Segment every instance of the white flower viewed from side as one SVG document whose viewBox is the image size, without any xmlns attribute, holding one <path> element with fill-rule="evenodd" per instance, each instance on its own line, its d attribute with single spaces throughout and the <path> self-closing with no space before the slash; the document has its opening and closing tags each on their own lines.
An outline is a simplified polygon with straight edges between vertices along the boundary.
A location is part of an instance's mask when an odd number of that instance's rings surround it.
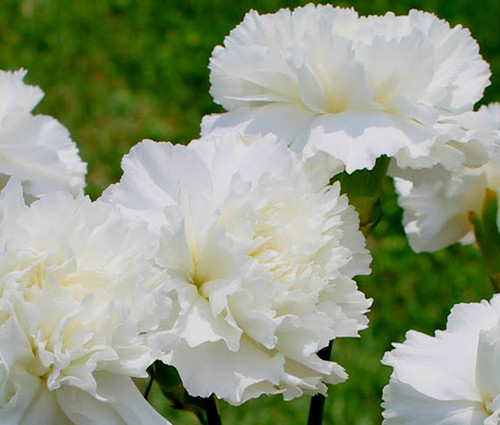
<svg viewBox="0 0 500 425">
<path fill-rule="evenodd" d="M 383 390 L 384 425 L 498 425 L 500 421 L 500 295 L 496 294 L 490 302 L 462 304 L 454 306 L 448 319 L 446 330 L 436 332 L 435 338 L 415 331 L 408 331 L 404 344 L 394 344 L 395 348 L 384 356 L 382 363 L 394 367 L 389 383 Z"/>
<path fill-rule="evenodd" d="M 121 182 L 106 191 L 103 198 L 121 205 L 128 213 L 143 216 L 161 236 L 157 261 L 169 274 L 175 285 L 173 298 L 179 315 L 173 329 L 180 335 L 176 346 L 165 354 L 164 361 L 176 367 L 189 394 L 207 397 L 212 393 L 236 406 L 262 394 L 282 394 L 286 400 L 305 394 L 326 393 L 326 383 L 338 383 L 348 378 L 343 368 L 334 362 L 321 360 L 316 353 L 337 337 L 355 337 L 368 323 L 365 314 L 371 303 L 357 288 L 352 276 L 369 273 L 370 256 L 361 233 L 357 215 L 345 196 L 339 194 L 339 185 L 327 186 L 329 179 L 310 174 L 291 151 L 272 136 L 262 138 L 244 137 L 234 132 L 220 133 L 216 136 L 191 142 L 187 147 L 149 141 L 140 142 L 122 161 L 124 172 Z"/>
<path fill-rule="evenodd" d="M 232 30 L 222 46 L 215 47 L 210 63 L 211 95 L 229 112 L 205 117 L 202 124 L 203 135 L 220 128 L 233 127 L 244 133 L 274 134 L 306 157 L 325 152 L 344 164 L 346 172 L 373 167 L 377 158 L 383 155 L 394 157 L 403 166 L 428 166 L 426 159 L 431 155 L 438 136 L 435 127 L 443 117 L 471 110 L 489 83 L 489 67 L 479 54 L 479 47 L 468 31 L 460 26 L 450 28 L 449 24 L 432 14 L 413 10 L 406 16 L 395 16 L 391 11 L 383 16 L 360 17 L 354 10 L 310 4 L 293 10 L 283 9 L 274 14 L 260 15 L 254 11 L 248 12 L 242 23 Z"/>
<path fill-rule="evenodd" d="M 85 185 L 86 164 L 80 158 L 77 147 L 70 137 L 67 129 L 60 123 L 52 117 L 43 115 L 32 115 L 31 112 L 43 97 L 43 93 L 39 87 L 26 85 L 23 81 L 26 71 L 21 70 L 14 72 L 0 71 L 0 188 L 4 187 L 10 176 L 15 175 L 22 179 L 25 193 L 34 199 L 45 193 L 57 190 L 65 190 L 70 191 L 75 195 L 83 189 Z"/>
<path fill-rule="evenodd" d="M 157 296 L 162 287 L 161 272 L 149 262 L 146 255 L 155 246 L 142 223 L 128 223 L 112 206 L 80 196 L 75 200 L 68 192 L 54 192 L 34 201 L 29 207 L 25 205 L 20 182 L 11 179 L 0 195 L 0 271 L 0 424 L 7 425 L 163 425 L 168 423 L 146 401 L 130 377 L 147 377 L 146 368 L 158 357 L 153 348 L 154 332 L 170 309 L 167 298 Z"/>
<path fill-rule="evenodd" d="M 471 244 L 474 240 L 473 230 L 468 218 L 470 210 L 479 214 L 487 188 L 498 193 L 500 186 L 500 103 L 480 107 L 479 111 L 465 113 L 456 120 L 469 143 L 471 150 L 469 157 L 473 157 L 476 151 L 481 158 L 484 152 L 493 152 L 488 162 L 477 168 L 463 167 L 450 172 L 438 166 L 425 171 L 397 170 L 395 181 L 397 191 L 399 196 L 398 201 L 404 210 L 403 220 L 410 245 L 416 252 L 437 250 L 459 241 Z M 500 225 L 500 214 L 498 220 Z"/>
</svg>

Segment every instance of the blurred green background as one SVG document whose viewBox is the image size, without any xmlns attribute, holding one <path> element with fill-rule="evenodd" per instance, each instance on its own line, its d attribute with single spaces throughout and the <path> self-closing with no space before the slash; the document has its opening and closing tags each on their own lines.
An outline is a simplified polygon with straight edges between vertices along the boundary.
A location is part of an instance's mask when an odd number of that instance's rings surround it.
<svg viewBox="0 0 500 425">
<path fill-rule="evenodd" d="M 29 70 L 26 82 L 40 86 L 47 95 L 35 112 L 50 114 L 67 126 L 89 166 L 88 193 L 95 199 L 108 184 L 120 179 L 120 158 L 138 141 L 145 138 L 185 143 L 198 136 L 201 116 L 220 110 L 212 101 L 208 93 L 208 59 L 214 46 L 221 43 L 229 30 L 241 21 L 245 12 L 252 8 L 262 12 L 273 12 L 282 7 L 294 7 L 308 3 L 303 1 L 143 0 L 91 0 L 81 1 L 45 0 L 1 0 L 0 5 L 0 68 L 14 70 L 22 67 Z M 331 388 L 326 407 L 325 424 L 345 425 L 349 424 L 368 425 L 381 423 L 381 390 L 388 380 L 390 370 L 378 362 L 393 341 L 403 341 L 405 332 L 411 328 L 430 333 L 445 326 L 447 313 L 453 304 L 491 298 L 492 292 L 480 256 L 473 248 L 457 246 L 432 254 L 415 254 L 409 249 L 400 223 L 401 214 L 396 204 L 391 184 L 387 182 L 384 218 L 368 242 L 374 258 L 372 275 L 359 280 L 361 289 L 375 301 L 370 315 L 371 324 L 359 340 L 339 340 L 334 347 L 334 358 L 347 368 L 351 378 L 344 384 Z M 500 61 L 498 23 L 500 4 L 497 0 L 417 0 L 336 1 L 335 5 L 352 6 L 362 14 L 379 14 L 391 10 L 402 15 L 412 8 L 432 11 L 450 22 L 468 27 L 481 46 L 481 52 L 492 68 L 492 86 L 487 89 L 483 103 L 499 100 Z M 277 398 L 262 397 L 237 408 L 221 403 L 222 419 L 224 424 L 306 424 L 308 397 L 286 403 Z M 167 410 L 167 414 L 175 425 L 196 424 L 194 416 Z M 157 405 L 162 408 L 161 400 L 156 396 Z"/>
</svg>

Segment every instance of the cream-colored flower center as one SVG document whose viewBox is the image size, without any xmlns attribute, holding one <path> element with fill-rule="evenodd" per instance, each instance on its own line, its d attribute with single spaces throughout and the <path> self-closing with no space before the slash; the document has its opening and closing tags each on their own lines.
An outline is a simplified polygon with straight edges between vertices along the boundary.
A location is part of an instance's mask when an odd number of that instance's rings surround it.
<svg viewBox="0 0 500 425">
<path fill-rule="evenodd" d="M 296 218 L 297 212 L 296 206 L 287 205 L 283 202 L 271 202 L 259 210 L 257 215 L 257 219 L 252 239 L 256 241 L 256 245 L 249 253 L 250 256 L 256 259 L 259 263 L 268 265 L 270 271 L 282 276 L 289 272 L 292 265 L 292 248 L 307 238 L 301 227 L 294 222 Z"/>
<path fill-rule="evenodd" d="M 31 346 L 33 358 L 25 365 L 27 372 L 45 381 L 54 371 L 57 375 L 76 361 L 84 361 L 87 344 L 93 345 L 93 333 L 75 318 L 71 317 L 80 306 L 84 297 L 106 284 L 106 276 L 92 272 L 79 272 L 74 261 L 65 259 L 63 253 L 42 255 L 31 251 L 19 251 L 11 254 L 11 261 L 5 258 L 7 264 L 11 264 L 10 270 L 4 272 L 0 295 L 8 298 L 14 306 L 18 322 L 23 328 L 27 340 Z M 54 380 L 49 389 L 56 389 L 58 385 Z M 22 298 L 9 294 L 21 292 Z M 10 317 L 0 317 L 0 324 Z M 99 302 L 109 302 L 100 296 Z M 80 353 L 74 358 L 76 352 Z"/>
<path fill-rule="evenodd" d="M 500 396 L 496 396 L 492 401 L 491 399 L 483 401 L 483 407 L 489 417 L 496 418 L 496 423 L 500 423 Z"/>
<path fill-rule="evenodd" d="M 194 228 L 194 226 L 191 220 L 186 220 L 185 229 L 186 239 L 189 251 L 191 263 L 191 269 L 187 273 L 187 280 L 198 288 L 199 294 L 206 298 L 206 295 L 203 290 L 203 285 L 211 279 L 211 277 L 207 275 L 206 270 L 202 268 L 199 247 L 198 237 Z"/>
<path fill-rule="evenodd" d="M 222 216 L 220 222 L 232 237 L 250 244 L 246 254 L 265 267 L 271 275 L 271 282 L 288 289 L 295 284 L 302 269 L 314 262 L 313 257 L 317 248 L 322 242 L 315 239 L 321 232 L 322 221 L 312 217 L 308 197 L 297 196 L 293 189 L 276 186 L 269 192 L 264 191 L 257 202 L 250 200 L 241 204 L 240 208 Z M 243 211 L 254 211 L 253 216 L 246 221 L 253 223 L 242 230 L 245 226 L 239 221 L 245 220 Z"/>
</svg>

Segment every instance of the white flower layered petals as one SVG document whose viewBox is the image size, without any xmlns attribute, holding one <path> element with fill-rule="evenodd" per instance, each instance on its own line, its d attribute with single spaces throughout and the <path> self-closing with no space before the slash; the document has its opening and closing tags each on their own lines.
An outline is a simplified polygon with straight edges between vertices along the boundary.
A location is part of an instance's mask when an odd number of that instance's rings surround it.
<svg viewBox="0 0 500 425">
<path fill-rule="evenodd" d="M 476 163 L 450 172 L 439 165 L 425 170 L 404 170 L 392 167 L 390 171 L 395 177 L 395 184 L 399 196 L 398 201 L 404 210 L 403 220 L 410 244 L 415 251 L 434 251 L 459 241 L 463 243 L 472 243 L 475 239 L 467 216 L 469 211 L 480 212 L 486 188 L 497 192 L 500 188 L 500 108 L 498 104 L 492 104 L 477 111 L 464 114 L 453 124 L 463 133 L 463 138 L 470 141 L 470 145 L 476 156 Z M 471 166 L 483 162 L 484 157 L 491 158 L 483 165 L 475 169 Z M 449 155 L 453 155 L 452 151 L 459 152 L 448 143 Z M 474 154 L 467 155 L 471 160 Z"/>
<path fill-rule="evenodd" d="M 500 328 L 500 295 L 495 295 L 490 302 L 459 304 L 453 307 L 445 331 L 437 331 L 434 338 L 415 331 L 408 332 L 404 344 L 394 344 L 395 349 L 385 354 L 382 363 L 394 367 L 389 383 L 383 391 L 384 425 L 444 425 L 497 425 L 500 417 L 500 382 L 499 378 Z"/>
<path fill-rule="evenodd" d="M 426 178 L 429 174 L 429 170 L 434 167 L 441 167 L 445 170 L 457 173 L 461 173 L 464 167 L 471 168 L 477 168 L 485 164 L 492 157 L 500 153 L 500 146 L 498 142 L 500 135 L 500 114 L 498 104 L 483 106 L 477 111 L 471 111 L 460 114 L 442 118 L 435 128 L 438 135 L 430 156 L 409 160 L 411 161 L 400 160 L 391 163 L 390 170 L 391 175 L 412 180 Z"/>
<path fill-rule="evenodd" d="M 119 203 L 124 211 L 148 219 L 151 228 L 159 233 L 160 243 L 157 260 L 175 282 L 174 296 L 178 317 L 173 329 L 180 335 L 176 346 L 165 353 L 164 361 L 176 367 L 187 390 L 194 395 L 207 396 L 213 393 L 235 405 L 262 394 L 282 393 L 285 399 L 326 391 L 326 383 L 340 382 L 348 377 L 338 364 L 320 359 L 316 353 L 333 338 L 355 336 L 368 325 L 365 314 L 371 303 L 356 287 L 353 275 L 369 273 L 370 257 L 364 246 L 364 239 L 358 228 L 358 217 L 345 196 L 340 196 L 338 184 L 330 187 L 325 173 L 316 171 L 312 164 L 302 165 L 285 145 L 277 143 L 275 137 L 245 138 L 234 132 L 221 133 L 213 138 L 204 138 L 184 146 L 142 141 L 121 162 L 125 173 L 120 183 L 109 188 L 103 195 L 105 200 Z"/>
<path fill-rule="evenodd" d="M 52 117 L 41 115 L 32 115 L 31 111 L 43 97 L 43 93 L 38 87 L 27 85 L 22 81 L 26 73 L 25 69 L 14 72 L 0 71 L 0 187 L 4 187 L 10 176 L 15 175 L 23 179 L 23 186 L 26 194 L 32 197 L 38 197 L 42 194 L 57 190 L 64 190 L 71 191 L 75 195 L 83 189 L 85 185 L 86 164 L 79 158 L 78 150 L 65 127 Z"/>
<path fill-rule="evenodd" d="M 26 207 L 20 182 L 11 179 L 0 195 L 0 245 L 2 253 L 0 257 L 0 423 L 11 425 L 59 424 L 96 425 L 167 424 L 165 420 L 147 403 L 133 383 L 130 377 L 146 377 L 146 369 L 158 356 L 155 346 L 159 327 L 168 317 L 170 306 L 168 298 L 161 296 L 164 274 L 150 263 L 149 258 L 156 244 L 142 223 L 127 223 L 114 207 L 79 196 L 76 200 L 69 193 L 59 192 L 49 194 Z"/>
<path fill-rule="evenodd" d="M 261 15 L 254 11 L 249 12 L 244 19 L 213 52 L 210 64 L 211 93 L 214 100 L 230 112 L 205 117 L 202 124 L 203 134 L 229 127 L 248 133 L 273 133 L 307 158 L 322 150 L 342 163 L 349 174 L 358 169 L 374 167 L 376 158 L 382 155 L 393 157 L 402 164 L 429 157 L 440 133 L 435 127 L 450 115 L 469 111 L 481 97 L 490 75 L 489 66 L 480 56 L 478 45 L 467 30 L 459 26 L 453 28 L 432 14 L 412 10 L 408 16 L 395 16 L 391 13 L 381 16 L 359 17 L 354 10 L 309 4 L 291 11 L 284 8 L 275 14 Z"/>
</svg>

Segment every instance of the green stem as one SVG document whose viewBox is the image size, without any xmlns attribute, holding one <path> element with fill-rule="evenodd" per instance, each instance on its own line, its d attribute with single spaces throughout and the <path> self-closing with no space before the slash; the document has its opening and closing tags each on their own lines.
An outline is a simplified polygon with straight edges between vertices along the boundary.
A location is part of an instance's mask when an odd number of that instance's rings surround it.
<svg viewBox="0 0 500 425">
<path fill-rule="evenodd" d="M 319 394 L 312 396 L 311 400 L 307 425 L 321 425 L 323 417 L 324 407 L 326 399 L 324 395 Z M 318 356 L 323 360 L 329 361 L 330 360 L 333 343 L 333 341 L 330 341 L 329 346 L 325 347 L 318 352 Z"/>
<path fill-rule="evenodd" d="M 212 396 L 205 399 L 204 406 L 206 414 L 207 420 L 208 425 L 221 425 L 221 421 L 216 402 L 215 398 L 212 394 Z"/>
</svg>

